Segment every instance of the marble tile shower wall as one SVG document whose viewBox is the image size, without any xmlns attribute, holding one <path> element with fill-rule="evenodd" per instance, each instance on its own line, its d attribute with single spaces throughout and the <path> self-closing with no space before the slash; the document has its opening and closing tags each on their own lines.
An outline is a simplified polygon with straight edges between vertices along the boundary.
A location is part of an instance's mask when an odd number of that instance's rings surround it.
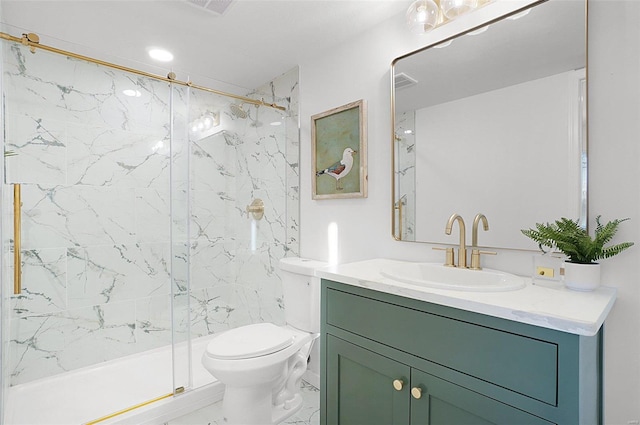
<svg viewBox="0 0 640 425">
<path fill-rule="evenodd" d="M 282 112 L 245 104 L 241 105 L 247 113 L 247 118 L 238 118 L 227 108 L 220 111 L 221 129 L 214 134 L 192 142 L 191 180 L 192 184 L 191 202 L 192 208 L 191 237 L 191 303 L 194 308 L 191 329 L 196 337 L 241 325 L 262 321 L 283 323 L 282 292 L 277 266 L 279 260 L 292 250 L 290 239 L 297 242 L 297 237 L 289 236 L 286 188 L 287 178 L 286 135 L 283 126 L 274 126 L 270 123 L 282 120 Z M 252 222 L 245 209 L 254 200 L 263 199 L 265 206 L 264 218 L 256 222 L 256 236 L 252 243 Z M 192 93 L 191 104 L 197 104 L 203 111 L 213 103 L 207 100 L 208 93 Z"/>
<path fill-rule="evenodd" d="M 402 237 L 403 240 L 415 240 L 415 207 L 416 203 L 415 198 L 416 183 L 415 170 L 416 155 L 415 146 L 415 111 L 408 111 L 397 116 L 395 126 L 395 151 L 397 156 L 396 187 L 396 199 L 403 198 Z"/>
<path fill-rule="evenodd" d="M 22 183 L 23 294 L 11 298 L 12 311 L 10 352 L 11 386 L 171 343 L 171 264 L 176 275 L 178 330 L 191 329 L 195 337 L 259 320 L 283 321 L 282 300 L 276 261 L 297 246 L 297 212 L 287 211 L 286 181 L 281 168 L 293 168 L 287 160 L 286 135 L 274 132 L 261 108 L 242 121 L 220 106 L 222 122 L 229 123 L 225 130 L 201 140 L 191 141 L 188 191 L 174 175 L 174 198 L 182 192 L 184 202 L 170 214 L 170 88 L 167 84 L 43 52 L 33 55 L 21 46 L 13 46 L 4 53 L 4 80 L 7 148 L 18 154 L 7 159 L 7 183 Z M 187 111 L 187 102 L 214 108 L 222 102 L 199 93 L 186 94 L 186 88 L 174 90 L 174 131 L 187 123 L 184 115 L 197 116 L 198 110 Z M 244 209 L 255 196 L 266 200 L 265 218 L 259 222 L 257 243 L 253 251 L 250 241 L 251 224 Z M 174 138 L 174 161 L 179 163 L 180 149 L 187 141 Z M 126 97 L 121 91 L 134 87 L 141 95 Z M 180 277 L 188 274 L 192 285 L 189 293 Z M 4 242 L 7 264 L 11 264 L 8 240 Z M 5 278 L 11 282 L 13 270 L 5 270 Z M 12 199 L 4 199 L 3 205 L 12 205 Z M 173 262 L 171 239 L 174 227 Z"/>
</svg>

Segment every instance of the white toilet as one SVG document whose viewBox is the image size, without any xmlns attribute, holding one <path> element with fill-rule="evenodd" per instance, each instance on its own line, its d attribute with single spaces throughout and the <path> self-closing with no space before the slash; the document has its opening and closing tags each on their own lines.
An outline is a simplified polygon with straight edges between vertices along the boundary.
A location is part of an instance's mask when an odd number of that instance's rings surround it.
<svg viewBox="0 0 640 425">
<path fill-rule="evenodd" d="M 204 367 L 216 378 L 226 386 L 223 401 L 223 412 L 227 425 L 253 425 L 278 424 L 302 408 L 302 400 L 299 390 L 301 377 L 307 370 L 307 362 L 314 342 L 319 335 L 320 309 L 320 279 L 315 276 L 315 270 L 328 265 L 322 262 L 292 257 L 281 259 L 280 264 L 284 297 L 285 326 L 277 326 L 271 323 L 259 323 L 232 329 L 214 336 L 208 345 L 202 359 Z"/>
</svg>

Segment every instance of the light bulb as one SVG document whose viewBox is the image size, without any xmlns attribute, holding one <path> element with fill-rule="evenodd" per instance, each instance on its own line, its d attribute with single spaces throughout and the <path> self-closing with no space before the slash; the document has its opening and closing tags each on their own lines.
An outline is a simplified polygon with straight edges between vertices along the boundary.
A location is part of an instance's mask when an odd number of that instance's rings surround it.
<svg viewBox="0 0 640 425">
<path fill-rule="evenodd" d="M 459 16 L 469 12 L 476 8 L 477 4 L 477 0 L 441 0 L 440 4 L 442 11 L 444 15 L 447 19 L 454 19 Z"/>
<path fill-rule="evenodd" d="M 418 0 L 411 4 L 411 5 L 407 11 L 406 16 L 406 20 L 411 32 L 415 34 L 422 34 L 431 31 L 438 24 L 439 16 L 439 12 L 437 4 L 432 0 Z"/>
</svg>

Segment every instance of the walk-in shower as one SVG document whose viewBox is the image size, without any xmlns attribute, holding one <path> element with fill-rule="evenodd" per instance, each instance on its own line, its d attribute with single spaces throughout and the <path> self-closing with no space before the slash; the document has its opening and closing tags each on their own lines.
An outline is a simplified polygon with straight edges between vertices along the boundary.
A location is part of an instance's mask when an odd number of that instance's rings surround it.
<svg viewBox="0 0 640 425">
<path fill-rule="evenodd" d="M 127 423 L 123 418 L 139 415 L 128 423 L 153 423 L 153 417 L 166 419 L 161 409 L 143 420 L 137 407 L 173 402 L 172 415 L 212 401 L 222 392 L 200 365 L 200 357 L 208 335 L 240 325 L 262 321 L 283 322 L 281 289 L 276 265 L 297 243 L 297 222 L 290 187 L 297 187 L 297 144 L 287 140 L 287 125 L 254 125 L 230 112 L 239 105 L 260 110 L 261 122 L 282 122 L 287 112 L 277 105 L 223 93 L 171 78 L 159 77 L 32 44 L 3 34 L 2 53 L 3 132 L 1 257 L 2 414 L 0 424 Z M 264 216 L 257 224 L 246 210 L 255 198 L 263 200 Z"/>
</svg>

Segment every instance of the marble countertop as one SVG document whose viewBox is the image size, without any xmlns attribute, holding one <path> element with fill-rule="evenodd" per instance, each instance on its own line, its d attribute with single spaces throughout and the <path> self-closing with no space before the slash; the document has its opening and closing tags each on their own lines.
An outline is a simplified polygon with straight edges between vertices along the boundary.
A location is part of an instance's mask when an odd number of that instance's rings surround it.
<svg viewBox="0 0 640 425">
<path fill-rule="evenodd" d="M 424 287 L 397 281 L 383 276 L 380 272 L 384 268 L 407 264 L 402 261 L 386 259 L 374 259 L 327 267 L 316 271 L 319 277 L 351 285 L 487 315 L 579 335 L 592 336 L 597 333 L 610 311 L 616 299 L 616 288 L 601 287 L 591 292 L 579 292 L 566 289 L 559 283 L 534 284 L 531 278 L 524 278 L 527 284 L 523 289 L 501 292 L 474 292 Z"/>
</svg>

